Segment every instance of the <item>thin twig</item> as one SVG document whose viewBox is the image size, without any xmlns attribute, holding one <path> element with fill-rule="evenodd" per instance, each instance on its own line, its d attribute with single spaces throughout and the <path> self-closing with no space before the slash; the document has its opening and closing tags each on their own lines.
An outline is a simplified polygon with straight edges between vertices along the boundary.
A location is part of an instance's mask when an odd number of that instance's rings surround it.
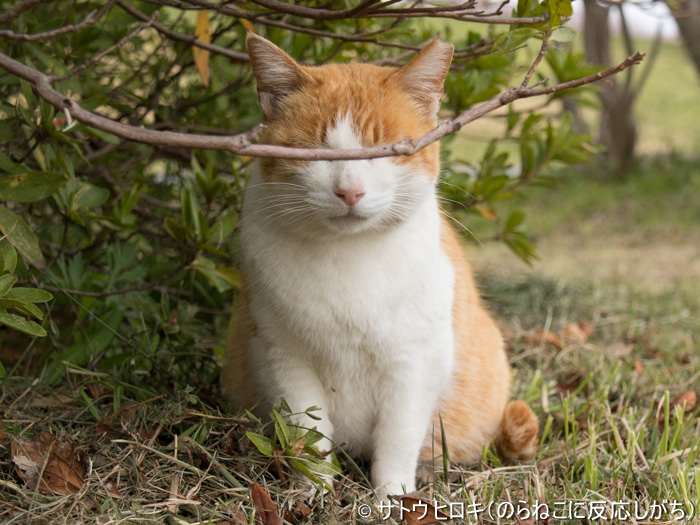
<svg viewBox="0 0 700 525">
<path fill-rule="evenodd" d="M 386 2 L 379 8 L 358 12 L 354 12 L 356 8 L 341 10 L 332 10 L 315 7 L 308 7 L 291 3 L 282 2 L 278 0 L 256 0 L 255 3 L 270 10 L 262 12 L 252 12 L 244 10 L 232 4 L 215 4 L 201 0 L 190 0 L 191 9 L 212 9 L 233 16 L 257 22 L 260 17 L 266 17 L 277 14 L 284 14 L 313 20 L 328 21 L 343 19 L 377 18 L 444 18 L 488 24 L 535 24 L 545 22 L 550 18 L 548 14 L 538 16 L 517 18 L 500 16 L 500 8 L 492 13 L 470 13 L 474 8 L 475 2 L 469 2 L 448 6 L 396 8 L 387 8 L 395 2 Z M 146 0 L 162 5 L 167 3 L 162 1 Z"/>
<path fill-rule="evenodd" d="M 10 30 L 0 30 L 0 37 L 3 37 L 18 41 L 34 41 L 53 38 L 72 32 L 76 32 L 94 24 L 100 20 L 108 11 L 115 4 L 116 0 L 110 0 L 110 2 L 101 8 L 99 11 L 95 10 L 91 11 L 81 23 L 64 26 L 54 30 L 33 34 L 17 34 Z"/>
<path fill-rule="evenodd" d="M 43 3 L 48 3 L 54 0 L 23 0 L 14 6 L 4 13 L 0 13 L 0 24 L 4 24 L 12 21 L 19 17 L 22 13 L 30 9 L 36 5 Z"/>
<path fill-rule="evenodd" d="M 171 30 L 165 26 L 157 22 L 153 22 L 152 27 L 164 35 L 174 40 L 184 42 L 236 60 L 248 62 L 249 58 L 247 54 L 239 51 L 232 50 L 213 44 L 201 41 L 195 35 L 183 35 Z M 117 4 L 134 17 L 146 22 L 150 20 L 149 16 L 130 5 L 124 0 L 116 0 Z"/>
<path fill-rule="evenodd" d="M 546 54 L 548 50 L 549 46 L 549 41 L 550 33 L 546 31 L 543 36 L 542 43 L 540 50 L 536 58 L 530 67 L 520 87 L 522 89 L 527 88 L 533 74 L 540 63 Z"/>
<path fill-rule="evenodd" d="M 121 47 L 133 38 L 139 33 L 153 24 L 158 16 L 159 12 L 155 11 L 151 17 L 150 20 L 141 24 L 134 30 L 116 43 L 108 48 L 98 53 L 85 63 L 60 76 L 50 76 L 49 81 L 61 81 L 78 74 L 99 61 L 105 56 L 115 50 Z"/>
</svg>

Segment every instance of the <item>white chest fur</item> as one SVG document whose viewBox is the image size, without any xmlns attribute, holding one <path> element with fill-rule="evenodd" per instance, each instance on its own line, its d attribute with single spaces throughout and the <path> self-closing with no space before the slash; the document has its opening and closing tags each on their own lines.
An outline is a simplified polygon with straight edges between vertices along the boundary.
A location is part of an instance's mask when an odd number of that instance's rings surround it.
<svg viewBox="0 0 700 525">
<path fill-rule="evenodd" d="M 427 429 L 425 425 L 450 377 L 453 358 L 452 318 L 453 270 L 440 245 L 440 219 L 435 197 L 431 194 L 408 221 L 376 234 L 341 235 L 316 239 L 292 235 L 284 228 L 264 226 L 268 222 L 260 219 L 244 225 L 242 236 L 246 272 L 250 281 L 252 312 L 259 334 L 250 349 L 261 397 L 269 404 L 278 402 L 283 395 L 294 409 L 302 411 L 312 405 L 319 406 L 331 425 L 321 425 L 321 430 L 331 432 L 335 442 L 348 441 L 351 452 L 372 456 L 376 453 L 376 430 L 379 420 L 409 409 L 421 414 L 410 425 L 421 443 Z M 247 201 L 246 214 L 262 213 L 253 194 Z"/>
</svg>

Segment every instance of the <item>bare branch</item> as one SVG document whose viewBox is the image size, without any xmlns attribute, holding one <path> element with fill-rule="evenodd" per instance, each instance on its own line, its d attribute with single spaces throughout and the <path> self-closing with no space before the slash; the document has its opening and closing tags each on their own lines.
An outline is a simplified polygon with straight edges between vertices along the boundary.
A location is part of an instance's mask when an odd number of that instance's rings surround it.
<svg viewBox="0 0 700 525">
<path fill-rule="evenodd" d="M 521 89 L 527 88 L 532 76 L 534 73 L 537 67 L 546 54 L 549 47 L 549 40 L 550 36 L 549 32 L 546 32 L 543 37 L 542 45 L 538 54 L 535 60 L 530 67 L 521 85 Z"/>
<path fill-rule="evenodd" d="M 43 3 L 47 3 L 54 0 L 23 0 L 14 6 L 4 13 L 0 13 L 0 24 L 4 24 L 12 21 L 19 17 L 22 13 L 30 9 L 36 5 Z"/>
<path fill-rule="evenodd" d="M 105 56 L 115 50 L 121 47 L 135 36 L 146 28 L 151 26 L 155 21 L 159 13 L 158 11 L 154 12 L 149 21 L 141 24 L 134 30 L 116 43 L 108 48 L 98 53 L 85 63 L 75 68 L 63 75 L 49 77 L 49 81 L 60 81 L 80 73 L 100 60 Z"/>
<path fill-rule="evenodd" d="M 342 160 L 365 159 L 414 154 L 447 135 L 458 131 L 465 125 L 518 99 L 550 94 L 594 82 L 610 76 L 640 62 L 645 55 L 638 52 L 616 66 L 586 77 L 542 88 L 511 88 L 487 101 L 464 112 L 455 119 L 440 125 L 427 134 L 415 140 L 408 138 L 393 144 L 355 149 L 311 149 L 252 143 L 260 134 L 261 128 L 257 127 L 247 133 L 230 136 L 212 136 L 160 131 L 132 126 L 108 119 L 84 109 L 75 101 L 52 88 L 49 77 L 0 53 L 0 66 L 9 72 L 32 83 L 39 95 L 55 107 L 70 114 L 74 119 L 124 139 L 155 145 L 188 148 L 223 150 L 236 154 L 258 157 L 270 157 L 306 160 Z"/>
<path fill-rule="evenodd" d="M 94 24 L 100 20 L 109 10 L 114 5 L 116 0 L 110 0 L 110 2 L 104 6 L 99 11 L 94 10 L 88 14 L 82 22 L 65 26 L 51 31 L 33 34 L 17 34 L 10 30 L 0 30 L 0 37 L 3 37 L 18 41 L 35 41 L 57 37 L 67 33 L 76 32 Z"/>
<path fill-rule="evenodd" d="M 622 32 L 625 44 L 626 50 L 628 56 L 632 54 L 633 46 L 632 39 L 624 11 L 624 5 L 619 3 L 618 9 L 620 17 Z M 633 74 L 633 70 L 629 69 L 626 74 L 625 90 L 629 92 L 632 81 Z"/>
<path fill-rule="evenodd" d="M 269 15 L 284 14 L 314 20 L 325 21 L 356 18 L 446 18 L 462 21 L 490 24 L 535 24 L 545 22 L 550 18 L 548 14 L 532 17 L 513 18 L 500 16 L 502 5 L 494 12 L 488 14 L 473 12 L 475 2 L 471 1 L 455 5 L 433 7 L 387 8 L 395 2 L 386 2 L 376 8 L 354 13 L 357 8 L 344 10 L 331 10 L 314 7 L 307 7 L 275 0 L 256 0 L 255 3 L 271 10 L 263 12 L 255 12 L 246 11 L 232 4 L 215 4 L 202 0 L 190 0 L 186 3 L 202 8 L 212 9 L 225 14 L 257 22 L 262 17 L 268 19 Z M 147 0 L 155 3 L 164 4 L 163 0 Z"/>
<path fill-rule="evenodd" d="M 663 35 L 661 22 L 659 22 L 657 33 L 653 42 L 652 47 L 649 53 L 649 56 L 643 68 L 639 79 L 634 89 L 635 93 L 640 93 L 642 90 L 652 70 L 652 68 L 658 56 L 660 49 Z"/>
<path fill-rule="evenodd" d="M 153 22 L 152 27 L 169 38 L 202 48 L 228 57 L 234 59 L 247 62 L 249 59 L 247 53 L 227 49 L 217 45 L 208 43 L 198 40 L 195 36 L 183 35 L 171 30 L 165 26 L 157 22 Z M 116 0 L 117 4 L 134 17 L 146 22 L 150 20 L 149 16 L 130 5 L 124 0 Z"/>
</svg>

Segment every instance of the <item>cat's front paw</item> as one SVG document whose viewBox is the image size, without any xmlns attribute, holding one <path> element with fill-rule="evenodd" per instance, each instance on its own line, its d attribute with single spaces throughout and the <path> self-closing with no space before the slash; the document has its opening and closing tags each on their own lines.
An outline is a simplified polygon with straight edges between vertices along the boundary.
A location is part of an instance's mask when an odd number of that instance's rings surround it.
<svg viewBox="0 0 700 525">
<path fill-rule="evenodd" d="M 321 479 L 322 483 L 317 483 L 299 474 L 295 476 L 295 488 L 299 490 L 299 497 L 307 503 L 317 499 L 323 499 L 328 495 L 333 493 L 332 489 L 333 485 L 333 478 L 326 475 L 318 475 Z"/>
</svg>

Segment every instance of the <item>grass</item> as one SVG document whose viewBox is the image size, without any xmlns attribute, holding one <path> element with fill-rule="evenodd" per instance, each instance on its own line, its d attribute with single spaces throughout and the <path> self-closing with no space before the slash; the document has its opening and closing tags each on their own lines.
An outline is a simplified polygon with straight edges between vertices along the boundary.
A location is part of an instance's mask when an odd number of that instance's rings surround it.
<svg viewBox="0 0 700 525">
<path fill-rule="evenodd" d="M 541 419 L 542 441 L 534 464 L 504 466 L 488 451 L 476 466 L 438 465 L 424 475 L 424 489 L 436 500 L 477 504 L 547 501 L 556 512 L 569 512 L 555 502 L 575 502 L 578 509 L 621 501 L 645 508 L 665 500 L 698 503 L 700 492 L 700 413 L 697 407 L 686 412 L 671 403 L 679 394 L 696 390 L 700 379 L 699 256 L 700 221 L 694 200 L 700 181 L 697 165 L 673 159 L 650 162 L 625 181 L 603 182 L 586 173 L 568 175 L 556 191 L 534 190 L 527 201 L 513 204 L 527 207 L 532 232 L 540 238 L 541 261 L 529 269 L 497 245 L 469 249 L 484 293 L 506 336 L 514 372 L 513 395 L 527 400 Z M 3 413 L 0 440 L 0 523 L 254 523 L 255 509 L 250 490 L 256 482 L 268 492 L 280 514 L 290 523 L 360 523 L 358 507 L 371 499 L 367 466 L 339 456 L 344 475 L 338 478 L 334 497 L 305 500 L 289 457 L 266 457 L 246 438 L 246 432 L 269 433 L 272 427 L 243 414 L 232 416 L 216 406 L 216 394 L 188 391 L 173 392 L 145 378 L 139 388 L 168 394 L 139 399 L 133 387 L 105 374 L 73 369 L 62 386 L 52 389 L 28 378 L 12 377 L 4 381 L 0 409 Z M 46 495 L 23 482 L 10 460 L 9 441 L 21 437 L 34 441 L 45 431 L 72 442 L 86 457 L 84 483 L 74 495 Z M 595 328 L 589 338 L 566 339 L 566 332 L 579 323 Z M 661 520 L 637 520 L 641 523 L 672 522 L 668 514 Z M 572 517 L 555 523 L 581 523 Z M 466 512 L 464 523 L 477 522 Z"/>
</svg>

